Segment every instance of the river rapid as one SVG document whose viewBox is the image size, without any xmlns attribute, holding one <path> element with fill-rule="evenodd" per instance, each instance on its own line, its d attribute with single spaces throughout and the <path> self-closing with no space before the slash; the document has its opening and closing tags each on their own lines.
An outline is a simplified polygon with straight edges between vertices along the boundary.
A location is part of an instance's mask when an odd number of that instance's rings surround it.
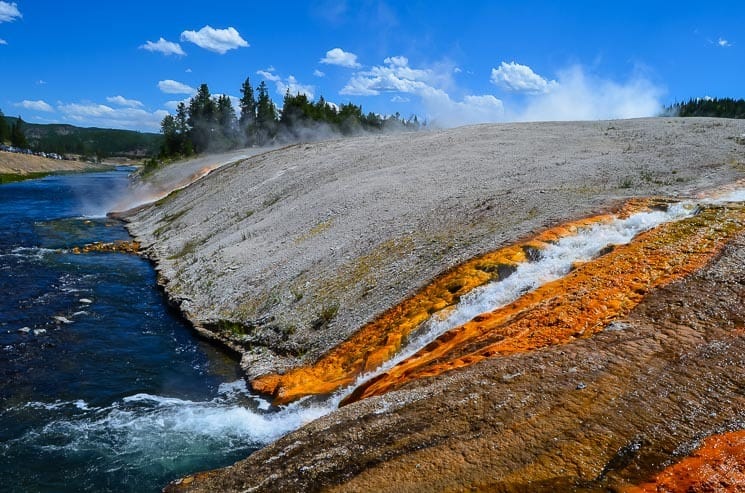
<svg viewBox="0 0 745 493">
<path fill-rule="evenodd" d="M 147 261 L 135 255 L 116 253 L 72 254 L 68 249 L 95 241 L 112 241 L 130 238 L 120 222 L 106 218 L 106 211 L 128 193 L 130 168 L 110 172 L 60 175 L 0 186 L 0 415 L 0 490 L 9 492 L 56 491 L 158 491 L 169 481 L 191 472 L 227 465 L 301 424 L 302 417 L 292 418 L 247 392 L 234 360 L 195 337 L 185 321 L 169 309 L 156 285 L 155 272 Z"/>
</svg>

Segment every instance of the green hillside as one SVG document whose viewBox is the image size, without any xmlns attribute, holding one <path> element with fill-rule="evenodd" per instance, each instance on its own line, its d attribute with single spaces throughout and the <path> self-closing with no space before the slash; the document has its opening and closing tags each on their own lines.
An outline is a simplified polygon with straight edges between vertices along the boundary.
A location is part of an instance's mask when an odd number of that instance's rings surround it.
<svg viewBox="0 0 745 493">
<path fill-rule="evenodd" d="M 84 128 L 66 124 L 37 124 L 23 121 L 23 131 L 32 150 L 62 154 L 73 154 L 102 157 L 121 156 L 136 158 L 142 158 L 157 154 L 161 146 L 163 137 L 159 134 L 125 130 L 94 128 Z M 9 126 L 13 125 L 18 118 L 12 117 L 5 117 Z"/>
</svg>

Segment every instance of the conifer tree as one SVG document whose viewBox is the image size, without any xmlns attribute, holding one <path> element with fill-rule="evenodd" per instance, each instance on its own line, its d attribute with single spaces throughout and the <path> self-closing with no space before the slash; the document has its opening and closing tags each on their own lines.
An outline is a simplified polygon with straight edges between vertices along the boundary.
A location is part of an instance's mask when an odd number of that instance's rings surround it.
<svg viewBox="0 0 745 493">
<path fill-rule="evenodd" d="M 249 76 L 247 77 L 241 87 L 240 114 L 239 124 L 241 129 L 245 131 L 250 125 L 253 125 L 256 119 L 256 111 L 257 103 L 255 98 L 254 91 L 251 85 Z"/>
<path fill-rule="evenodd" d="M 189 105 L 187 122 L 190 128 L 190 139 L 196 152 L 203 152 L 208 148 L 214 131 L 216 126 L 216 112 L 215 103 L 210 94 L 207 84 L 202 84 L 196 94 L 190 101 Z"/>
<path fill-rule="evenodd" d="M 262 80 L 257 90 L 258 94 L 257 101 L 256 128 L 257 138 L 258 144 L 263 144 L 267 142 L 276 134 L 277 118 L 277 113 L 276 108 L 269 95 L 265 81 Z"/>
<path fill-rule="evenodd" d="M 9 141 L 10 137 L 10 129 L 8 125 L 2 110 L 0 110 L 0 144 L 4 144 L 5 142 Z"/>
<path fill-rule="evenodd" d="M 24 133 L 23 128 L 23 122 L 19 114 L 17 121 L 13 125 L 11 129 L 10 141 L 12 146 L 22 148 L 28 148 L 29 146 Z"/>
<path fill-rule="evenodd" d="M 215 142 L 219 148 L 227 149 L 235 145 L 237 141 L 238 125 L 236 114 L 231 101 L 227 95 L 220 95 L 217 100 L 216 105 L 216 118 L 219 130 L 219 136 L 213 136 L 213 141 L 219 140 L 219 142 Z"/>
</svg>

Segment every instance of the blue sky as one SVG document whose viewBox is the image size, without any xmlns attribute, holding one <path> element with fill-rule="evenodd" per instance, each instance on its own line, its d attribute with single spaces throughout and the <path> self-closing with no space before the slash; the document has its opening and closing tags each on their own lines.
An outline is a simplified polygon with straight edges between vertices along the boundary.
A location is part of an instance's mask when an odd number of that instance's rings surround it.
<svg viewBox="0 0 745 493">
<path fill-rule="evenodd" d="M 392 1 L 388 0 L 281 2 L 219 1 L 213 2 L 132 0 L 126 2 L 20 0 L 0 2 L 0 107 L 6 115 L 21 115 L 25 120 L 157 131 L 161 118 L 203 81 L 213 93 L 238 97 L 240 85 L 248 75 L 254 87 L 266 80 L 278 105 L 286 89 L 337 103 L 352 101 L 368 111 L 384 114 L 420 115 L 438 126 L 449 126 L 490 121 L 593 119 L 654 115 L 660 106 L 691 97 L 745 97 L 745 2 L 646 2 Z"/>
</svg>

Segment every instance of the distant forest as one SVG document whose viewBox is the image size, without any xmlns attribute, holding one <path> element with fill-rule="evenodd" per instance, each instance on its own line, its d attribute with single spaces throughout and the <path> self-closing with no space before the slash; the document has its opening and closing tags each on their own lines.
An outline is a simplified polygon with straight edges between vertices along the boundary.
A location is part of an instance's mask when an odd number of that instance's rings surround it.
<svg viewBox="0 0 745 493">
<path fill-rule="evenodd" d="M 160 158 L 184 156 L 207 151 L 220 151 L 246 146 L 314 140 L 335 135 L 352 135 L 367 131 L 400 130 L 417 130 L 422 126 L 415 115 L 405 120 L 398 114 L 387 117 L 372 113 L 363 114 L 362 107 L 349 103 L 338 106 L 328 102 L 321 96 L 315 103 L 304 94 L 292 94 L 287 90 L 280 111 L 270 97 L 266 83 L 262 81 L 255 91 L 248 77 L 240 88 L 241 96 L 238 110 L 234 108 L 230 98 L 224 95 L 212 97 L 207 84 L 202 84 L 195 95 L 188 103 L 180 102 L 174 115 L 166 115 L 161 124 L 161 132 L 164 137 Z"/>
<path fill-rule="evenodd" d="M 65 124 L 34 124 L 23 121 L 20 117 L 5 117 L 0 110 L 0 143 L 7 143 L 16 147 L 63 155 L 78 155 L 88 158 L 103 158 L 117 156 L 140 158 L 156 155 L 162 146 L 163 136 L 159 134 L 125 130 L 94 128 L 83 128 Z"/>
<path fill-rule="evenodd" d="M 721 98 L 695 98 L 686 102 L 676 103 L 666 109 L 666 114 L 684 117 L 700 117 L 745 118 L 745 99 Z"/>
</svg>

